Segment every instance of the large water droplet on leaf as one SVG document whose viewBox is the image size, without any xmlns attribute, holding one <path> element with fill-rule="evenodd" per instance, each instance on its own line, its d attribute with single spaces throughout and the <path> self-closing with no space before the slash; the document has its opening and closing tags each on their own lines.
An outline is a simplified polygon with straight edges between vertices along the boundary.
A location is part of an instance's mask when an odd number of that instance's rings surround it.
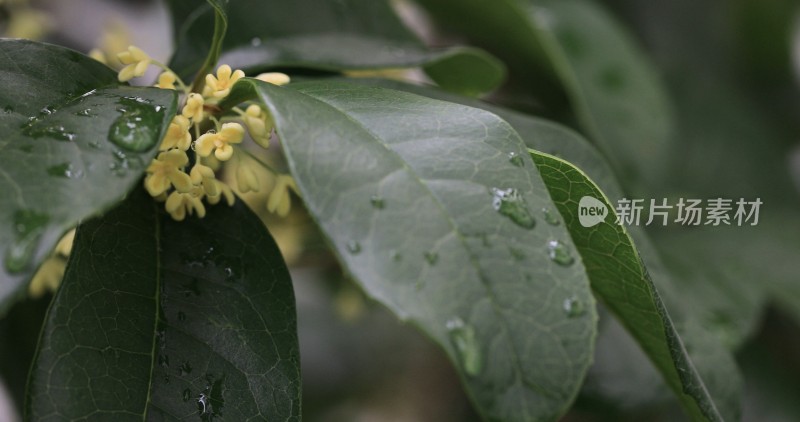
<svg viewBox="0 0 800 422">
<path fill-rule="evenodd" d="M 457 353 L 466 374 L 472 376 L 476 376 L 481 372 L 482 366 L 482 359 L 481 352 L 476 337 L 474 329 L 471 325 L 466 324 L 461 318 L 455 317 L 446 322 L 446 326 L 450 339 Z"/>
<path fill-rule="evenodd" d="M 126 150 L 134 152 L 141 152 L 146 151 L 153 147 L 158 141 L 160 125 L 163 120 L 163 111 L 140 99 L 134 98 L 123 98 L 119 100 L 120 107 L 116 108 L 121 114 L 110 127 L 108 137 L 111 142 Z"/>
<path fill-rule="evenodd" d="M 557 240 L 551 240 L 547 242 L 548 253 L 548 257 L 553 261 L 560 265 L 565 266 L 570 265 L 575 261 L 570 251 L 568 246 L 561 242 Z"/>
<path fill-rule="evenodd" d="M 5 265 L 7 270 L 12 273 L 17 273 L 23 271 L 28 267 L 49 219 L 48 215 L 29 210 L 18 210 L 14 215 L 13 227 L 14 237 L 6 252 L 5 261 Z"/>
<path fill-rule="evenodd" d="M 535 220 L 528 208 L 523 197 L 519 193 L 516 189 L 510 188 L 506 189 L 492 188 L 491 193 L 493 197 L 493 206 L 496 211 L 512 220 L 516 224 L 527 229 L 532 229 L 535 225 Z"/>
</svg>

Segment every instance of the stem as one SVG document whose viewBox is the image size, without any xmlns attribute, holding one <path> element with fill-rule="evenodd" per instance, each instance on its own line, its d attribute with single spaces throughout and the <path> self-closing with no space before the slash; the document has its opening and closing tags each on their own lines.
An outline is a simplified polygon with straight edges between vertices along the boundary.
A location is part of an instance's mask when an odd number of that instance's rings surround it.
<svg viewBox="0 0 800 422">
<path fill-rule="evenodd" d="M 156 60 L 151 59 L 151 63 L 156 66 L 162 69 L 162 70 L 170 72 L 174 74 L 176 78 L 176 82 L 181 90 L 188 96 L 189 93 L 191 93 L 191 87 L 187 87 L 179 75 L 167 66 L 160 62 Z"/>
</svg>

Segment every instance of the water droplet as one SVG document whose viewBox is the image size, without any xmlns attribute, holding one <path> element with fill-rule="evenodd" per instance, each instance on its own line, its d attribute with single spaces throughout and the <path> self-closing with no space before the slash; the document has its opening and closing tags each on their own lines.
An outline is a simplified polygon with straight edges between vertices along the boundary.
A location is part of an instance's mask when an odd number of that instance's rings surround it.
<svg viewBox="0 0 800 422">
<path fill-rule="evenodd" d="M 357 254 L 361 252 L 361 246 L 359 242 L 355 241 L 349 241 L 346 246 L 347 250 L 352 254 Z"/>
<path fill-rule="evenodd" d="M 250 41 L 250 45 L 254 47 L 257 47 L 261 45 L 262 43 L 262 42 L 261 38 L 257 37 L 253 37 Z"/>
<path fill-rule="evenodd" d="M 576 317 L 583 315 L 585 311 L 583 303 L 578 299 L 574 297 L 571 297 L 564 300 L 563 304 L 563 308 L 569 318 Z"/>
<path fill-rule="evenodd" d="M 101 147 L 101 146 L 100 142 L 96 141 L 91 141 L 87 144 L 92 148 L 96 149 L 100 149 Z"/>
<path fill-rule="evenodd" d="M 3 109 L 4 113 L 9 114 L 13 113 L 14 112 L 14 108 L 10 105 L 6 105 Z"/>
<path fill-rule="evenodd" d="M 535 220 L 528 209 L 524 199 L 516 189 L 510 188 L 506 189 L 492 188 L 491 193 L 493 197 L 493 206 L 496 211 L 512 220 L 515 224 L 527 229 L 532 229 L 535 225 Z"/>
<path fill-rule="evenodd" d="M 89 108 L 76 112 L 76 115 L 86 117 L 93 117 L 95 116 L 90 108 Z"/>
<path fill-rule="evenodd" d="M 438 261 L 439 257 L 437 253 L 429 251 L 424 253 L 424 256 L 429 265 L 435 265 Z"/>
<path fill-rule="evenodd" d="M 224 270 L 225 275 L 228 280 L 229 281 L 230 281 L 234 278 L 235 274 L 232 268 L 230 267 L 225 267 Z"/>
<path fill-rule="evenodd" d="M 557 240 L 550 240 L 547 244 L 549 258 L 558 264 L 563 266 L 567 266 L 571 265 L 574 261 L 568 246 Z"/>
<path fill-rule="evenodd" d="M 117 109 L 121 114 L 110 127 L 108 137 L 111 142 L 128 151 L 139 152 L 147 151 L 155 145 L 158 140 L 158 129 L 163 119 L 163 111 L 158 111 L 146 100 L 136 97 L 119 99 L 122 106 Z"/>
<path fill-rule="evenodd" d="M 190 363 L 187 361 L 182 364 L 179 369 L 179 373 L 181 376 L 185 376 L 189 375 L 192 371 L 193 369 Z"/>
<path fill-rule="evenodd" d="M 182 322 L 186 320 L 186 315 L 183 311 L 179 311 L 178 314 L 178 320 Z"/>
<path fill-rule="evenodd" d="M 549 224 L 555 226 L 559 225 L 560 221 L 555 212 L 547 208 L 542 208 L 542 212 L 544 216 L 545 221 Z"/>
<path fill-rule="evenodd" d="M 205 393 L 201 393 L 197 400 L 198 407 L 198 411 L 199 411 L 201 415 L 203 415 L 207 414 L 210 410 L 208 400 L 208 398 Z"/>
<path fill-rule="evenodd" d="M 160 354 L 158 358 L 158 362 L 161 367 L 165 369 L 169 369 L 169 357 L 166 355 Z"/>
<path fill-rule="evenodd" d="M 78 179 L 83 177 L 83 172 L 79 170 L 73 168 L 71 163 L 66 162 L 46 168 L 47 173 L 51 176 L 58 177 L 63 177 L 67 178 Z"/>
<path fill-rule="evenodd" d="M 8 247 L 5 258 L 5 266 L 10 273 L 17 273 L 26 269 L 29 265 L 33 255 L 36 250 L 41 237 L 49 220 L 49 216 L 30 210 L 19 210 L 15 212 L 13 224 L 14 240 Z"/>
<path fill-rule="evenodd" d="M 56 110 L 55 107 L 51 106 L 44 106 L 40 111 L 41 114 L 44 115 L 51 115 L 51 114 L 55 113 Z"/>
<path fill-rule="evenodd" d="M 516 152 L 510 152 L 508 155 L 509 162 L 513 165 L 517 167 L 523 167 L 524 165 L 524 160 L 522 156 Z"/>
<path fill-rule="evenodd" d="M 39 121 L 36 120 L 23 127 L 23 132 L 26 136 L 37 138 L 48 137 L 62 141 L 74 141 L 76 135 L 73 133 L 66 130 L 65 127 L 60 125 L 44 126 L 36 124 Z"/>
<path fill-rule="evenodd" d="M 370 202 L 373 207 L 377 209 L 381 209 L 385 208 L 385 200 L 381 197 L 377 195 L 373 195 L 370 199 Z"/>
<path fill-rule="evenodd" d="M 481 352 L 476 337 L 475 332 L 471 325 L 466 324 L 461 318 L 456 317 L 447 321 L 446 326 L 450 339 L 459 357 L 465 371 L 467 375 L 474 376 L 478 375 L 481 371 L 482 367 L 482 359 Z"/>
<path fill-rule="evenodd" d="M 184 390 L 182 395 L 183 399 L 184 402 L 188 402 L 190 400 L 191 396 L 191 390 L 187 388 L 187 389 Z"/>
</svg>

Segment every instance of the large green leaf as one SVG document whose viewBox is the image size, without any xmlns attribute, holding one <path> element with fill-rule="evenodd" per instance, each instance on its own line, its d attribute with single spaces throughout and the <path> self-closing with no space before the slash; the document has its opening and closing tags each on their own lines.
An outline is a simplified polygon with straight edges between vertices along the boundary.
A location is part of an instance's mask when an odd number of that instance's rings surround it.
<svg viewBox="0 0 800 422">
<path fill-rule="evenodd" d="M 0 313 L 6 308 L 10 297 L 20 290 L 41 261 L 50 251 L 60 236 L 80 220 L 103 210 L 121 199 L 138 179 L 156 150 L 156 146 L 176 110 L 176 96 L 173 91 L 120 86 L 114 71 L 93 60 L 69 49 L 27 41 L 0 39 L 0 176 L 0 188 L 3 198 L 0 208 L 0 251 L 4 264 L 0 273 Z"/>
<path fill-rule="evenodd" d="M 227 6 L 228 30 L 223 47 L 222 62 L 251 72 L 278 67 L 291 67 L 331 71 L 423 67 L 430 76 L 445 88 L 471 95 L 487 92 L 497 86 L 504 78 L 503 64 L 482 51 L 467 47 L 431 51 L 424 47 L 416 37 L 404 27 L 385 0 L 344 0 L 335 2 L 324 0 L 302 0 L 289 2 L 273 0 L 231 0 Z M 170 66 L 183 76 L 190 77 L 200 68 L 211 47 L 210 29 L 214 27 L 214 13 L 211 7 L 196 9 L 191 13 L 189 4 L 197 4 L 190 0 L 170 0 L 170 4 L 178 38 L 176 51 Z"/>
<path fill-rule="evenodd" d="M 592 280 L 592 288 L 634 336 L 660 371 L 687 411 L 696 420 L 736 420 L 739 416 L 737 377 L 736 371 L 726 371 L 727 367 L 717 347 L 720 343 L 706 332 L 698 334 L 694 319 L 681 321 L 681 335 L 670 317 L 633 240 L 622 225 L 616 224 L 614 206 L 588 176 L 570 163 L 556 157 L 531 150 L 532 155 L 562 216 L 567 224 Z M 586 227 L 579 220 L 579 204 L 585 196 L 593 198 L 606 209 L 605 219 L 592 227 Z M 703 364 L 702 371 L 697 370 L 685 343 L 693 348 L 694 356 L 723 360 L 710 365 Z M 678 318 L 685 319 L 687 315 L 679 308 Z M 704 376 L 715 383 L 708 386 L 704 382 Z M 654 254 L 650 254 L 650 263 L 654 262 Z M 656 274 L 662 269 L 655 267 Z M 701 338 L 697 335 L 704 335 L 709 338 Z"/>
<path fill-rule="evenodd" d="M 626 182 L 633 181 L 632 177 L 646 177 L 652 175 L 671 136 L 673 125 L 670 106 L 661 82 L 633 39 L 603 7 L 590 0 L 501 0 L 489 2 L 478 0 L 417 0 L 431 11 L 438 20 L 455 27 L 477 42 L 506 51 L 525 60 L 516 60 L 522 68 L 511 68 L 519 76 L 527 75 L 534 63 L 556 74 L 566 91 L 583 128 L 597 143 L 618 172 Z"/>
<path fill-rule="evenodd" d="M 580 257 L 570 254 L 571 242 L 565 227 L 546 222 L 556 212 L 522 142 L 510 126 L 489 112 L 396 91 L 332 82 L 293 84 L 291 88 L 282 88 L 247 79 L 237 83 L 226 106 L 252 97 L 264 103 L 272 115 L 291 169 L 311 214 L 316 218 L 345 266 L 367 292 L 402 318 L 418 326 L 445 350 L 458 368 L 467 389 L 480 412 L 489 420 L 552 420 L 563 413 L 574 398 L 591 359 L 596 321 L 594 304 Z"/>
<path fill-rule="evenodd" d="M 220 205 L 211 208 L 204 219 L 191 218 L 175 223 L 143 189 L 136 190 L 126 201 L 103 217 L 80 225 L 65 278 L 48 314 L 28 387 L 27 417 L 31 420 L 96 419 L 132 420 L 213 419 L 220 416 L 228 420 L 300 420 L 300 375 L 294 298 L 289 274 L 276 246 L 263 224 L 240 200 L 231 208 Z"/>
</svg>

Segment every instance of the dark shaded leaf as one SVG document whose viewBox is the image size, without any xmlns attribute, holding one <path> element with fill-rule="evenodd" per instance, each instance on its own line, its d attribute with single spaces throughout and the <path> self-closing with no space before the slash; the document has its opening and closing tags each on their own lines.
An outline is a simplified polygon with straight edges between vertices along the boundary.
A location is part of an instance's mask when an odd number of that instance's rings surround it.
<svg viewBox="0 0 800 422">
<path fill-rule="evenodd" d="M 222 205 L 210 208 L 204 220 L 191 217 L 185 222 L 174 222 L 143 189 L 138 189 L 123 203 L 101 218 L 80 225 L 67 272 L 48 314 L 28 387 L 27 419 L 39 421 L 88 418 L 123 420 L 225 419 L 232 420 L 300 421 L 300 381 L 294 297 L 289 275 L 278 250 L 262 223 L 240 200 L 230 209 Z"/>
<path fill-rule="evenodd" d="M 504 78 L 504 65 L 481 50 L 466 47 L 432 51 L 427 49 L 407 30 L 384 0 L 346 0 L 333 2 L 325 0 L 304 0 L 288 2 L 272 0 L 231 0 L 227 6 L 228 30 L 223 47 L 223 62 L 252 73 L 272 68 L 290 67 L 330 71 L 423 67 L 434 80 L 447 89 L 473 96 L 489 91 L 497 86 Z M 209 6 L 187 14 L 189 0 L 173 0 L 169 2 L 176 25 L 180 25 L 176 51 L 170 66 L 185 77 L 191 77 L 201 66 L 211 47 L 210 28 L 214 27 L 214 14 Z"/>
</svg>

